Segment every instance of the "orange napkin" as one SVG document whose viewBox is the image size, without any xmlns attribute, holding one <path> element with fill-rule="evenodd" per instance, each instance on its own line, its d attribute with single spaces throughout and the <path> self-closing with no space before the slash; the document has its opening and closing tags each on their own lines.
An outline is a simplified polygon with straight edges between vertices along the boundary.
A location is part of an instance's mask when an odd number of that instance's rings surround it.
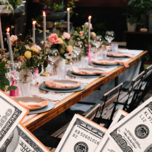
<svg viewBox="0 0 152 152">
<path fill-rule="evenodd" d="M 128 63 L 125 62 L 120 60 L 112 60 L 114 61 L 103 60 L 99 61 L 95 59 L 91 58 L 91 60 L 93 63 L 100 64 L 110 64 L 108 65 L 112 64 L 116 64 L 120 63 L 124 65 L 125 67 L 129 67 Z"/>
<path fill-rule="evenodd" d="M 119 56 L 117 57 L 125 56 L 130 58 L 134 58 L 135 57 L 131 54 L 123 53 L 114 52 L 110 53 L 112 52 L 107 52 L 107 55 L 112 56 Z"/>
<path fill-rule="evenodd" d="M 102 74 L 109 75 L 109 72 L 101 71 L 92 71 L 80 70 L 76 67 L 72 67 L 72 72 L 76 73 L 77 74 Z"/>
<path fill-rule="evenodd" d="M 23 106 L 28 109 L 32 109 L 46 106 L 47 104 L 48 106 L 48 101 L 43 101 L 39 103 L 35 104 L 30 104 L 20 101 L 18 102 Z"/>
<path fill-rule="evenodd" d="M 79 82 L 73 85 L 66 85 L 61 83 L 53 82 L 49 80 L 47 80 L 46 79 L 45 84 L 47 87 L 60 88 L 70 88 L 77 87 L 81 85 L 81 82 Z"/>
</svg>

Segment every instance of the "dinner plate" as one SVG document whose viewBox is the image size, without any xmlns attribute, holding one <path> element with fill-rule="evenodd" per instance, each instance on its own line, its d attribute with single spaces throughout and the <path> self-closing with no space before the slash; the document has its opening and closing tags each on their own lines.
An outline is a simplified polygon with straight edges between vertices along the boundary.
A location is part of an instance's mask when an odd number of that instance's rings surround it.
<svg viewBox="0 0 152 152">
<path fill-rule="evenodd" d="M 66 80 L 65 80 L 53 80 L 53 82 L 61 83 L 67 85 L 71 85 L 69 86 L 74 85 L 78 83 L 78 81 Z M 68 89 L 72 90 L 70 89 L 75 89 L 79 87 L 80 87 L 81 83 L 80 85 L 75 87 L 69 88 L 57 88 L 45 86 L 48 88 L 58 90 L 70 90 Z"/>
<path fill-rule="evenodd" d="M 129 58 L 131 57 L 123 56 L 113 56 L 107 55 L 107 57 L 118 58 Z"/>
<path fill-rule="evenodd" d="M 101 66 L 102 67 L 112 67 L 116 66 L 117 67 L 123 65 L 121 64 L 97 64 L 92 62 L 92 65 L 97 67 Z"/>
<path fill-rule="evenodd" d="M 34 97 L 18 97 L 14 98 L 14 99 L 19 102 L 20 101 L 26 103 L 30 104 L 28 105 L 33 104 L 38 104 L 44 101 L 44 99 L 42 99 Z M 48 105 L 43 105 L 42 107 L 30 108 L 27 109 L 31 110 L 36 110 L 41 109 L 47 106 Z"/>
<path fill-rule="evenodd" d="M 94 68 L 79 68 L 79 70 L 83 70 L 92 72 L 97 71 L 102 71 L 102 70 Z M 78 74 L 72 71 L 73 74 L 78 75 L 88 76 L 92 76 L 101 75 L 99 74 Z"/>
<path fill-rule="evenodd" d="M 93 75 L 80 75 L 72 73 L 72 71 L 68 71 L 67 74 L 69 76 L 74 77 L 78 77 L 88 79 L 94 78 L 103 77 L 105 76 L 105 74 Z"/>
<path fill-rule="evenodd" d="M 39 89 L 45 91 L 49 92 L 49 91 L 63 93 L 71 93 L 80 91 L 84 89 L 85 89 L 86 86 L 83 84 L 80 85 L 80 87 L 73 89 L 65 90 L 61 90 L 57 89 L 59 90 L 48 88 L 44 85 L 46 84 L 41 84 L 39 87 Z"/>
</svg>

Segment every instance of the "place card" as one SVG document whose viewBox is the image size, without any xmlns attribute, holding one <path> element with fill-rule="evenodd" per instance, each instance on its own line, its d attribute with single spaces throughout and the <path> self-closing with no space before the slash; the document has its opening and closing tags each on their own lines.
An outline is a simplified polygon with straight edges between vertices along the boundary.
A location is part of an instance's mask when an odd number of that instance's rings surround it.
<svg viewBox="0 0 152 152">
<path fill-rule="evenodd" d="M 107 129 L 91 121 L 86 118 L 76 114 L 73 118 L 64 135 L 57 148 L 55 152 L 90 152 L 94 152 L 103 138 L 105 134 L 106 130 Z"/>
<path fill-rule="evenodd" d="M 14 130 L 10 135 L 5 142 L 1 148 L 0 146 L 0 152 L 49 152 L 49 150 L 32 135 L 26 128 L 19 124 L 18 124 Z"/>
<path fill-rule="evenodd" d="M 121 152 L 125 152 L 123 151 L 130 152 L 148 152 L 152 150 L 152 141 L 151 143 L 152 135 L 152 97 L 151 97 L 141 105 L 115 125 L 109 129 L 106 133 L 110 139 L 115 145 L 117 149 Z"/>
<path fill-rule="evenodd" d="M 118 152 L 117 148 L 116 147 L 111 141 L 107 135 L 105 134 L 104 138 L 103 139 L 99 145 L 95 152 Z M 111 127 L 124 118 L 127 114 L 125 111 L 121 110 L 120 109 L 114 119 L 109 128 Z"/>
<path fill-rule="evenodd" d="M 0 147 L 1 147 L 8 137 L 12 132 L 21 120 L 27 115 L 28 111 L 28 110 L 24 108 L 14 100 L 6 94 L 4 92 L 0 91 L 0 106 L 1 104 L 0 109 Z"/>
</svg>

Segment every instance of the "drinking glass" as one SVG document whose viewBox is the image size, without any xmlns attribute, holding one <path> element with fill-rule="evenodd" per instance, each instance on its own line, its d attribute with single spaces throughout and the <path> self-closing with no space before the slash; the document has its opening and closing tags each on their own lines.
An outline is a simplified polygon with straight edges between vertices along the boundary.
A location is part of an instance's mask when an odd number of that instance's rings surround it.
<svg viewBox="0 0 152 152">
<path fill-rule="evenodd" d="M 86 56 L 85 58 L 84 55 L 81 59 L 82 68 L 87 68 L 89 64 L 89 57 Z"/>
<path fill-rule="evenodd" d="M 66 70 L 65 66 L 61 66 L 63 67 L 58 67 L 57 70 L 58 80 L 64 80 L 66 75 Z"/>
<path fill-rule="evenodd" d="M 105 38 L 110 44 L 115 37 L 115 35 L 114 31 L 106 31 L 105 36 Z"/>
<path fill-rule="evenodd" d="M 113 43 L 112 46 L 112 52 L 118 52 L 118 43 Z"/>
<path fill-rule="evenodd" d="M 97 59 L 97 48 L 96 47 L 92 47 L 90 51 L 92 58 Z"/>
</svg>

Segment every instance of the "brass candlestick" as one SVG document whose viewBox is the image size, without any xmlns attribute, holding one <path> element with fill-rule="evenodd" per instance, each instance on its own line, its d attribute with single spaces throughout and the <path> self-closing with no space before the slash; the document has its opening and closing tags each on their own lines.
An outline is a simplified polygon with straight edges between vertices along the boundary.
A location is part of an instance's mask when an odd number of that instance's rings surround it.
<svg viewBox="0 0 152 152">
<path fill-rule="evenodd" d="M 45 68 L 43 72 L 43 73 L 40 74 L 40 76 L 48 77 L 52 75 L 47 71 L 47 68 Z M 47 48 L 46 47 L 46 43 L 44 41 L 43 45 L 43 49 Z"/>
<path fill-rule="evenodd" d="M 0 49 L 2 55 L 2 59 L 1 62 L 6 62 L 5 54 L 5 50 L 7 49 Z"/>
</svg>

